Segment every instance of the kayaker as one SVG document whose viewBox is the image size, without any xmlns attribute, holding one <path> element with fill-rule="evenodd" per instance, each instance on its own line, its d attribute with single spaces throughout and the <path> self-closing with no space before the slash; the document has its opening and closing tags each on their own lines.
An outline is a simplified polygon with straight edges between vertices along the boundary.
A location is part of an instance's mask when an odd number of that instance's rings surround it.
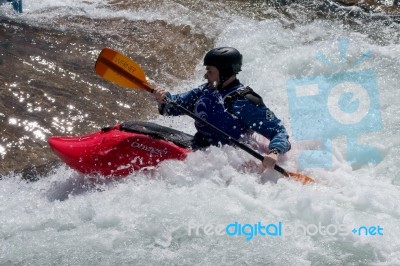
<svg viewBox="0 0 400 266">
<path fill-rule="evenodd" d="M 241 70 L 242 60 L 242 56 L 239 51 L 231 47 L 220 47 L 211 50 L 204 56 L 204 64 L 206 68 L 206 72 L 203 78 L 207 79 L 207 83 L 203 84 L 196 88 L 184 93 L 173 95 L 161 88 L 156 88 L 154 91 L 155 100 L 159 103 L 159 114 L 172 116 L 183 115 L 181 111 L 168 103 L 167 98 L 177 103 L 225 132 L 234 138 L 239 139 L 248 134 L 254 131 L 262 135 L 270 140 L 268 147 L 269 150 L 263 161 L 263 168 L 273 168 L 279 156 L 287 152 L 291 147 L 286 129 L 274 113 L 265 106 L 261 97 L 249 87 L 244 85 L 238 80 L 236 76 Z M 211 129 L 198 122 L 194 122 L 197 132 L 194 136 L 193 143 L 193 149 L 199 149 L 207 147 L 211 145 L 229 144 L 229 141 L 225 139 Z"/>
</svg>

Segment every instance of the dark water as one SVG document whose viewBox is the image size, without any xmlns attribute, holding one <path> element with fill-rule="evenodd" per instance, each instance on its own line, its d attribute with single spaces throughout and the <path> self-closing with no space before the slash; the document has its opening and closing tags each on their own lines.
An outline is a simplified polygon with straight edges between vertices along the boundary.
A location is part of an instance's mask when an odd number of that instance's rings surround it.
<svg viewBox="0 0 400 266">
<path fill-rule="evenodd" d="M 7 14 L 0 14 L 0 156 L 1 160 L 0 175 L 11 171 L 23 169 L 30 166 L 43 164 L 56 160 L 46 141 L 50 135 L 77 135 L 92 132 L 104 126 L 127 120 L 146 120 L 157 114 L 155 105 L 148 94 L 143 91 L 122 89 L 101 79 L 94 73 L 94 64 L 101 49 L 108 46 L 129 56 L 142 65 L 147 75 L 159 85 L 172 88 L 181 81 L 187 79 L 193 74 L 195 65 L 208 49 L 212 48 L 217 35 L 196 29 L 196 25 L 179 25 L 161 20 L 148 21 L 142 20 L 126 20 L 122 18 L 92 18 L 84 16 L 61 15 L 45 23 L 28 20 Z M 323 17 L 340 16 L 349 23 L 361 28 L 371 19 L 369 14 L 375 7 L 361 5 L 362 9 L 357 13 L 341 8 L 349 5 L 348 1 L 339 1 L 333 5 L 325 1 L 303 1 L 299 4 L 295 1 L 220 1 L 212 3 L 205 1 L 174 1 L 190 11 L 196 12 L 207 26 L 208 16 L 219 16 L 220 12 L 245 15 L 257 19 L 278 18 L 286 20 L 289 28 L 292 24 Z M 116 10 L 140 8 L 146 10 L 155 9 L 159 3 L 155 1 L 115 1 L 107 2 Z M 397 19 L 396 8 L 379 5 L 388 11 L 392 16 L 375 16 L 374 20 L 382 20 L 389 25 Z M 38 16 L 51 12 L 66 12 L 69 8 L 62 7 L 57 11 L 54 7 L 38 12 Z M 380 38 L 377 32 L 371 33 L 374 38 Z M 214 25 L 209 24 L 210 31 L 215 31 Z M 293 10 L 302 10 L 305 12 L 293 12 Z"/>
<path fill-rule="evenodd" d="M 92 20 L 84 17 L 58 21 L 69 24 L 90 23 L 95 28 L 90 34 L 86 31 L 75 28 L 64 30 L 34 26 L 0 17 L 0 28 L 0 79 L 1 83 L 0 104 L 1 137 L 0 142 L 2 149 L 0 174 L 34 165 L 42 164 L 55 159 L 46 142 L 47 138 L 52 135 L 89 133 L 105 125 L 112 125 L 119 121 L 134 120 L 145 120 L 157 113 L 153 102 L 147 92 L 136 90 L 127 90 L 119 88 L 103 80 L 94 73 L 94 65 L 99 51 L 105 47 L 111 47 L 131 57 L 141 65 L 147 74 L 165 86 L 174 86 L 174 80 L 187 78 L 194 70 L 193 61 L 198 60 L 203 53 L 212 46 L 212 42 L 204 36 L 193 34 L 186 28 L 171 26 L 162 21 L 153 23 L 135 22 Z M 110 28 L 117 28 L 118 32 L 109 32 Z M 162 40 L 163 46 L 157 45 Z"/>
</svg>

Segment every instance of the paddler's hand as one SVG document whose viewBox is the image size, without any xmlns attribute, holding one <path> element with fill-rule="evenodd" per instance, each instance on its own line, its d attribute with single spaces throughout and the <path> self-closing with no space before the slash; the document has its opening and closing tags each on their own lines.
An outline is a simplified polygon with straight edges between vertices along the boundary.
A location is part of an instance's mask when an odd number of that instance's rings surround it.
<svg viewBox="0 0 400 266">
<path fill-rule="evenodd" d="M 273 169 L 278 159 L 279 154 L 278 153 L 278 152 L 274 150 L 269 153 L 269 154 L 265 156 L 262 163 L 264 170 L 267 169 Z"/>
<path fill-rule="evenodd" d="M 155 88 L 153 92 L 153 95 L 155 99 L 158 103 L 162 103 L 161 104 L 166 102 L 166 99 L 167 91 L 161 88 Z"/>
</svg>

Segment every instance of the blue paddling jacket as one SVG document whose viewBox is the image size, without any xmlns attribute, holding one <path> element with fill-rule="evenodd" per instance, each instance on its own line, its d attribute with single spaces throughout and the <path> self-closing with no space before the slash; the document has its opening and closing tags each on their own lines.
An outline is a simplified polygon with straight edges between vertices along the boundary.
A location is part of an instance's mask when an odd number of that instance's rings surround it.
<svg viewBox="0 0 400 266">
<path fill-rule="evenodd" d="M 185 93 L 173 95 L 168 93 L 167 97 L 223 131 L 235 139 L 239 139 L 247 133 L 254 131 L 264 136 L 270 140 L 268 148 L 271 150 L 275 149 L 281 154 L 287 152 L 291 147 L 286 130 L 280 120 L 266 107 L 261 98 L 248 87 L 246 87 L 236 79 L 221 91 L 211 87 L 207 84 L 202 85 Z M 193 148 L 196 149 L 207 147 L 211 145 L 229 144 L 229 141 L 210 128 L 196 121 L 195 125 L 197 132 L 194 137 L 193 144 Z M 181 110 L 168 103 L 159 105 L 160 114 L 174 116 L 183 115 Z"/>
</svg>

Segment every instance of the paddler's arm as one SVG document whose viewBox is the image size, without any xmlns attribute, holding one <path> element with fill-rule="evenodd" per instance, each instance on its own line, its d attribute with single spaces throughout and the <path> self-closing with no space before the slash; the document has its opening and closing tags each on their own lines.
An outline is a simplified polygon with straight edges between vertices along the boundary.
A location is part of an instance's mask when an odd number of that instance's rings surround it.
<svg viewBox="0 0 400 266">
<path fill-rule="evenodd" d="M 196 102 L 202 92 L 201 88 L 196 88 L 187 92 L 180 94 L 175 95 L 171 95 L 170 93 L 165 90 L 160 88 L 156 88 L 153 93 L 154 97 L 158 104 L 159 113 L 163 115 L 167 115 L 176 116 L 185 114 L 179 109 L 168 103 L 167 98 L 171 101 L 175 102 L 189 111 L 193 111 Z"/>
<path fill-rule="evenodd" d="M 269 153 L 264 157 L 263 164 L 263 168 L 273 168 L 279 156 L 287 152 L 292 147 L 288 139 L 288 135 L 285 128 L 279 119 L 263 104 L 259 105 L 255 105 L 246 100 L 238 100 L 233 104 L 232 113 L 237 116 L 248 128 L 257 132 L 270 140 L 269 147 Z"/>
</svg>

